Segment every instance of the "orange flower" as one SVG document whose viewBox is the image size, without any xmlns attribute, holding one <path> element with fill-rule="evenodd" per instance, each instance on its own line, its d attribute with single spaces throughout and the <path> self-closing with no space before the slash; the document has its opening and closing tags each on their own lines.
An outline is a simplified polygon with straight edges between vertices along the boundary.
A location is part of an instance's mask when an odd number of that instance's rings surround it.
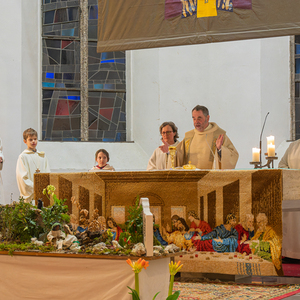
<svg viewBox="0 0 300 300">
<path fill-rule="evenodd" d="M 133 271 L 136 273 L 140 273 L 143 268 L 145 268 L 145 269 L 149 266 L 149 262 L 144 260 L 144 259 L 139 258 L 138 261 L 134 262 L 132 262 L 129 258 L 126 262 L 131 266 Z"/>
</svg>

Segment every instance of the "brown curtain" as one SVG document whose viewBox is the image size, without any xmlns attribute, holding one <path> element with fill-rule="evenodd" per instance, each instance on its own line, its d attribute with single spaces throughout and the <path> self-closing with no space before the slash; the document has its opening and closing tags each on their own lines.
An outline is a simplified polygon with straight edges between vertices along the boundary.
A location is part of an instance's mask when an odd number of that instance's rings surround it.
<svg viewBox="0 0 300 300">
<path fill-rule="evenodd" d="M 98 20 L 98 52 L 138 49 L 160 47 L 216 42 L 269 37 L 300 34 L 300 1 L 296 0 L 252 0 L 252 9 L 247 9 L 233 8 L 233 12 L 218 10 L 217 16 L 213 17 L 198 18 L 194 15 L 184 18 L 179 15 L 165 20 L 165 0 L 98 0 L 99 19 Z"/>
</svg>

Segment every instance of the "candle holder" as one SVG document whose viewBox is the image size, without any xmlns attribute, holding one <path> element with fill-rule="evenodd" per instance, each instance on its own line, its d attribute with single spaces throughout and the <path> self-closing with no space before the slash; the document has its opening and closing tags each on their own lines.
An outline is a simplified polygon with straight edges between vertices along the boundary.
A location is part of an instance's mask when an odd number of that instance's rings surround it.
<svg viewBox="0 0 300 300">
<path fill-rule="evenodd" d="M 175 163 L 174 163 L 176 152 L 176 147 L 174 146 L 169 146 L 169 151 L 171 159 L 171 168 L 174 169 L 175 169 Z"/>
<path fill-rule="evenodd" d="M 254 169 L 261 169 L 265 167 L 274 169 L 274 160 L 277 160 L 278 158 L 277 156 L 268 156 L 267 152 L 266 154 L 265 152 L 266 157 L 265 158 L 267 161 L 268 162 L 264 165 L 262 165 L 262 162 L 251 162 L 249 163 L 254 165 Z M 276 153 L 274 154 L 276 155 Z"/>
</svg>

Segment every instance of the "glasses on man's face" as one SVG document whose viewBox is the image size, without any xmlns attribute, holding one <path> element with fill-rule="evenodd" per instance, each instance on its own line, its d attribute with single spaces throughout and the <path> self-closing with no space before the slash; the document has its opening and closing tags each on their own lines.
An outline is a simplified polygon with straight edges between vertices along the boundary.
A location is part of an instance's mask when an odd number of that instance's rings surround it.
<svg viewBox="0 0 300 300">
<path fill-rule="evenodd" d="M 163 135 L 169 135 L 174 131 L 167 131 L 165 132 L 160 133 Z"/>
</svg>

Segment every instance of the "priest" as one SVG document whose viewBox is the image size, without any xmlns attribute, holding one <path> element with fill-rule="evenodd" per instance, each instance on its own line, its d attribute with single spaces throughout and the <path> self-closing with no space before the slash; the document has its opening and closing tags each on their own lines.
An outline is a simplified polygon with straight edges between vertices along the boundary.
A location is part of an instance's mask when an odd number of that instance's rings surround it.
<svg viewBox="0 0 300 300">
<path fill-rule="evenodd" d="M 226 132 L 215 123 L 209 122 L 210 118 L 208 109 L 204 106 L 197 105 L 192 111 L 192 116 L 194 125 L 194 129 L 185 133 L 185 137 L 179 144 L 177 147 L 177 152 L 176 156 L 177 162 L 177 166 L 182 166 L 190 162 L 199 169 L 234 169 L 236 165 L 239 155 L 231 141 L 226 134 Z M 168 151 L 168 145 L 163 141 L 165 145 L 162 149 L 163 153 Z"/>
</svg>

